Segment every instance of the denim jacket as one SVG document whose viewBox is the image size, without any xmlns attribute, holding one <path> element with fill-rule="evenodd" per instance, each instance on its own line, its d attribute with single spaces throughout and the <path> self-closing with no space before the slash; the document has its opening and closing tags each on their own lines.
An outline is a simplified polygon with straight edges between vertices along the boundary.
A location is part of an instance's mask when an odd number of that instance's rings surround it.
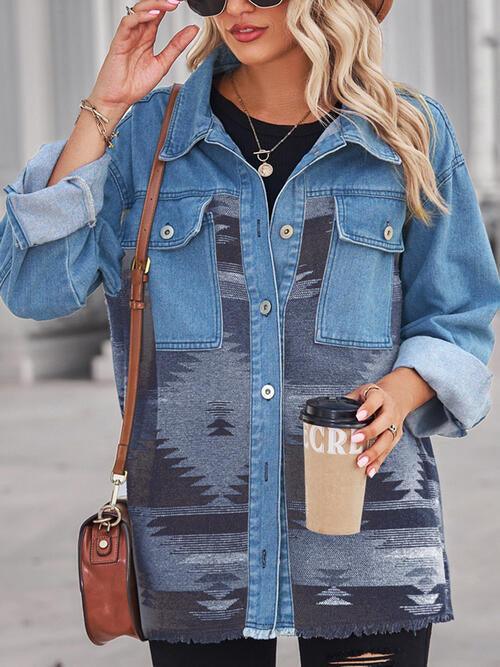
<svg viewBox="0 0 500 667">
<path fill-rule="evenodd" d="M 146 638 L 206 642 L 242 636 L 270 638 L 280 634 L 333 637 L 419 627 L 453 618 L 438 476 L 430 435 L 461 437 L 485 418 L 491 406 L 489 360 L 495 340 L 491 323 L 500 302 L 500 281 L 473 185 L 452 124 L 441 103 L 425 95 L 438 127 L 430 150 L 439 188 L 450 208 L 449 215 L 434 211 L 432 228 L 408 216 L 401 159 L 363 117 L 335 119 L 289 175 L 270 216 L 262 177 L 245 159 L 209 106 L 211 76 L 240 63 L 222 43 L 191 73 L 178 96 L 167 138 L 159 156 L 167 163 L 151 232 L 139 393 L 127 463 L 127 496 L 132 523 L 142 618 Z M 171 85 L 155 89 L 132 106 L 117 126 L 119 136 L 100 158 L 77 169 L 52 186 L 45 186 L 66 140 L 43 144 L 11 185 L 6 185 L 6 213 L 0 225 L 0 294 L 9 309 L 19 317 L 43 320 L 66 316 L 83 307 L 90 293 L 102 284 L 109 318 L 115 376 L 121 410 L 127 378 L 130 268 L 157 139 Z M 305 528 L 302 426 L 297 414 L 307 398 L 322 394 L 343 394 L 400 366 L 413 367 L 437 394 L 406 417 L 402 437 L 366 487 L 361 533 L 344 536 L 325 536 Z"/>
</svg>

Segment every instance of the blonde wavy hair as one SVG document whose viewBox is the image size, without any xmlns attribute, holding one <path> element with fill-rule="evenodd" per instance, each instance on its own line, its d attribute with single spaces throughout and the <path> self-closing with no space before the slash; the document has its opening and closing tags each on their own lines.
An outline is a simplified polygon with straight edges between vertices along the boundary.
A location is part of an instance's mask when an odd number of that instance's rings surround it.
<svg viewBox="0 0 500 667">
<path fill-rule="evenodd" d="M 374 128 L 378 135 L 390 145 L 401 157 L 404 176 L 408 213 L 430 226 L 431 217 L 425 208 L 421 193 L 445 214 L 449 210 L 437 187 L 436 178 L 430 159 L 431 128 L 436 131 L 435 120 L 425 98 L 415 89 L 405 84 L 388 79 L 382 71 L 382 35 L 378 21 L 372 11 L 363 0 L 289 0 L 286 16 L 288 29 L 313 64 L 306 85 L 306 102 L 316 118 L 326 117 L 338 99 L 347 106 L 347 110 L 338 110 L 339 116 L 352 113 L 362 115 Z M 187 54 L 187 68 L 192 71 L 223 41 L 213 17 L 206 17 L 192 47 Z M 398 88 L 419 100 L 425 113 L 395 92 Z"/>
</svg>

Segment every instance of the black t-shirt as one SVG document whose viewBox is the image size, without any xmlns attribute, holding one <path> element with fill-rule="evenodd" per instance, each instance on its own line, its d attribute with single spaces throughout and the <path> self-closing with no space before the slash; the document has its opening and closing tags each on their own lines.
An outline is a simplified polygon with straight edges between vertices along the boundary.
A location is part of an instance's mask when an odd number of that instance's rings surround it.
<svg viewBox="0 0 500 667">
<path fill-rule="evenodd" d="M 311 148 L 326 127 L 317 119 L 316 121 L 300 124 L 270 155 L 269 162 L 273 167 L 273 172 L 270 176 L 262 177 L 266 190 L 269 208 L 269 214 L 271 218 L 275 200 L 287 179 L 300 160 Z M 213 112 L 221 121 L 229 135 L 238 146 L 246 160 L 257 169 L 262 162 L 252 152 L 259 149 L 246 114 L 230 100 L 221 94 L 212 82 L 210 101 Z M 252 117 L 253 123 L 262 148 L 268 149 L 273 147 L 294 126 L 269 123 Z M 327 123 L 331 122 L 329 118 L 325 117 Z"/>
</svg>

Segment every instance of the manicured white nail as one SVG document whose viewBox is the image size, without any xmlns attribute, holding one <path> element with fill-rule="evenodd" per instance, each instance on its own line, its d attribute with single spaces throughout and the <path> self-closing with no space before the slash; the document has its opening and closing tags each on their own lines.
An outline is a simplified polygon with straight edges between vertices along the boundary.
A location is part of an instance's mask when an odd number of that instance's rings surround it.
<svg viewBox="0 0 500 667">
<path fill-rule="evenodd" d="M 368 474 L 371 479 L 375 474 L 376 472 L 376 470 L 377 469 L 373 468 L 368 471 Z"/>
<path fill-rule="evenodd" d="M 160 10 L 154 9 L 153 10 L 149 10 L 148 12 L 149 14 L 153 14 L 155 15 L 160 14 Z"/>
<path fill-rule="evenodd" d="M 367 456 L 362 456 L 357 462 L 359 467 L 363 467 L 368 463 L 369 459 Z"/>
</svg>

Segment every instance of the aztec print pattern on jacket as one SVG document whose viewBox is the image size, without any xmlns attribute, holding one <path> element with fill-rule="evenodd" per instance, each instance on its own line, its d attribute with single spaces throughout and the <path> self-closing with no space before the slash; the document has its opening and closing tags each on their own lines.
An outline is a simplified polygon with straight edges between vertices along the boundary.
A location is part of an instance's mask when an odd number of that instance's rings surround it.
<svg viewBox="0 0 500 667">
<path fill-rule="evenodd" d="M 286 306 L 285 325 L 285 417 L 285 466 L 291 573 L 296 627 L 302 636 L 347 636 L 352 632 L 368 632 L 383 628 L 393 632 L 403 627 L 418 629 L 420 619 L 433 615 L 453 618 L 449 593 L 447 556 L 444 547 L 436 465 L 429 438 L 416 439 L 405 429 L 402 437 L 373 478 L 367 478 L 361 532 L 353 535 L 328 536 L 305 529 L 304 466 L 302 424 L 296 416 L 308 397 L 320 395 L 348 393 L 353 387 L 389 373 L 398 352 L 402 294 L 396 253 L 394 264 L 391 330 L 394 346 L 389 349 L 368 349 L 339 347 L 327 344 L 309 344 L 313 336 L 317 305 L 331 234 L 335 234 L 333 197 L 308 197 L 300 255 L 294 284 Z"/>
<path fill-rule="evenodd" d="M 208 642 L 243 636 L 248 598 L 248 561 L 251 346 L 249 304 L 240 244 L 238 197 L 220 194 L 211 199 L 205 224 L 212 224 L 216 242 L 217 271 L 222 300 L 223 344 L 219 349 L 155 351 L 149 292 L 146 287 L 141 367 L 136 414 L 127 463 L 127 495 L 133 528 L 142 621 L 147 639 Z M 336 234 L 334 198 L 328 195 L 307 198 L 299 258 L 285 308 L 283 426 L 285 500 L 288 536 L 282 536 L 288 550 L 295 635 L 337 637 L 364 632 L 422 627 L 432 620 L 452 620 L 447 558 L 444 546 L 437 471 L 429 438 L 415 439 L 407 430 L 373 479 L 367 478 L 361 533 L 347 536 L 324 536 L 305 529 L 302 423 L 297 416 L 307 397 L 323 394 L 340 394 L 389 372 L 398 352 L 401 305 L 401 289 L 396 252 L 394 258 L 391 326 L 394 346 L 387 349 L 351 348 L 313 342 L 316 311 L 332 235 Z M 107 296 L 116 379 L 121 409 L 128 357 L 129 295 L 128 268 L 134 252 L 129 247 L 123 260 L 123 288 L 117 297 Z M 278 616 L 277 627 L 290 625 Z"/>
<path fill-rule="evenodd" d="M 222 348 L 197 351 L 185 350 L 155 350 L 149 291 L 145 290 L 142 357 L 133 433 L 127 459 L 127 498 L 133 528 L 142 625 L 147 638 L 164 638 L 166 628 L 171 641 L 184 639 L 184 634 L 202 635 L 204 641 L 217 641 L 219 636 L 229 634 L 241 635 L 245 622 L 247 579 L 246 549 L 248 512 L 249 400 L 250 367 L 248 302 L 242 267 L 237 216 L 229 215 L 225 201 L 212 203 L 215 226 L 218 274 L 223 306 L 224 331 Z M 128 249 L 123 260 L 123 289 L 116 298 L 108 298 L 111 328 L 118 372 L 127 376 L 122 357 L 128 347 L 129 266 L 135 251 Z M 123 407 L 122 380 L 119 400 Z"/>
</svg>

